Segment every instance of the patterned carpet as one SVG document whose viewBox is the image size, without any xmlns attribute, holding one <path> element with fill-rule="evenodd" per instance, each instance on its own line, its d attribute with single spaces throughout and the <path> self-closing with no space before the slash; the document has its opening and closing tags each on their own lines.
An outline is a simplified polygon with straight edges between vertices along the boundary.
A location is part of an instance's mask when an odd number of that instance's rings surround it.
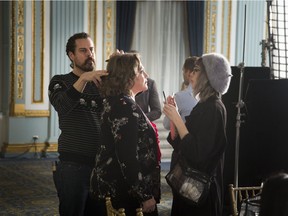
<svg viewBox="0 0 288 216">
<path fill-rule="evenodd" d="M 33 216 L 53 216 L 58 215 L 58 200 L 54 185 L 52 178 L 52 162 L 56 159 L 51 158 L 47 159 L 0 159 L 0 216 L 22 216 L 26 215 Z M 164 162 L 162 165 L 161 179 L 162 185 L 162 198 L 161 202 L 158 206 L 160 216 L 169 216 L 172 202 L 170 189 L 165 180 L 164 177 L 169 167 L 169 162 Z"/>
</svg>

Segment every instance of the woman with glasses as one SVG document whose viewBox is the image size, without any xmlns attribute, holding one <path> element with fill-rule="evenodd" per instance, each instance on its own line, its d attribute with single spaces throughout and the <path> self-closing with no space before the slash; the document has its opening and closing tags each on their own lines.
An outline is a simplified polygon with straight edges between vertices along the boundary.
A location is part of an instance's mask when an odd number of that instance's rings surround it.
<svg viewBox="0 0 288 216">
<path fill-rule="evenodd" d="M 201 205 L 193 205 L 188 203 L 175 193 L 173 193 L 173 201 L 171 213 L 172 216 L 189 216 L 193 215 L 198 216 L 222 216 L 223 186 L 223 175 L 224 153 L 227 145 L 226 130 L 226 110 L 224 104 L 222 103 L 221 96 L 226 93 L 229 87 L 231 78 L 231 71 L 230 66 L 227 60 L 223 55 L 215 53 L 203 54 L 196 62 L 196 64 L 190 76 L 194 96 L 198 101 L 197 105 L 193 108 L 189 116 L 186 117 L 186 122 L 184 123 L 177 110 L 177 104 L 172 96 L 168 97 L 163 109 L 164 114 L 169 118 L 172 123 L 170 127 L 170 132 L 167 139 L 176 152 L 181 152 L 180 156 L 185 158 L 187 162 L 191 167 L 210 174 L 213 178 L 208 197 Z"/>
</svg>

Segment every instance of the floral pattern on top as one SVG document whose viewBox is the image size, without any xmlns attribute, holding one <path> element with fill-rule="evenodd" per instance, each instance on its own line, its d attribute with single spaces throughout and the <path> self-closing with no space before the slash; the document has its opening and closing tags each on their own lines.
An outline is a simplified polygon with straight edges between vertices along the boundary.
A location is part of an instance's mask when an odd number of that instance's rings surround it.
<svg viewBox="0 0 288 216">
<path fill-rule="evenodd" d="M 99 199 L 103 199 L 107 196 L 119 199 L 128 197 L 136 199 L 140 202 L 150 199 L 154 196 L 153 191 L 153 172 L 155 172 L 155 168 L 158 164 L 157 157 L 157 143 L 155 131 L 146 116 L 132 98 L 124 95 L 120 95 L 107 98 L 103 100 L 104 110 L 101 117 L 102 144 L 97 153 L 95 167 L 92 173 L 91 180 L 91 191 L 94 196 Z"/>
</svg>

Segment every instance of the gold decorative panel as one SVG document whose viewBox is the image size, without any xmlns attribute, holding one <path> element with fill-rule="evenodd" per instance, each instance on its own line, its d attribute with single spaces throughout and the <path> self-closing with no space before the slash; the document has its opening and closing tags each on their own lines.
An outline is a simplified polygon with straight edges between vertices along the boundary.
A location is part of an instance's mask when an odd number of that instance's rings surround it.
<svg viewBox="0 0 288 216">
<path fill-rule="evenodd" d="M 23 88 L 24 74 L 20 72 L 18 72 L 17 75 L 17 97 L 18 99 L 22 99 L 23 97 Z"/>
<path fill-rule="evenodd" d="M 43 91 L 44 85 L 44 52 L 45 48 L 44 46 L 45 42 L 44 25 L 44 5 L 43 1 L 33 1 L 32 4 L 32 35 L 32 87 L 33 85 L 32 92 L 32 103 L 43 103 L 44 99 Z M 35 46 L 37 42 L 38 46 Z"/>
<path fill-rule="evenodd" d="M 94 41 L 95 51 L 97 46 L 96 40 L 97 42 L 97 1 L 89 0 L 88 5 L 88 32 L 90 36 L 93 40 Z"/>
<path fill-rule="evenodd" d="M 11 2 L 11 44 L 10 48 L 11 52 L 10 91 L 10 116 L 49 116 L 50 112 L 47 104 L 47 110 L 33 109 L 27 109 L 25 104 L 43 104 L 44 100 L 44 71 L 45 35 L 44 28 L 45 18 L 44 1 L 29 1 L 20 0 Z M 31 91 L 31 101 L 28 101 L 26 93 L 28 87 L 28 92 Z M 29 75 L 31 74 L 32 81 L 31 85 L 27 85 L 27 81 L 30 81 Z M 26 46 L 31 39 L 32 43 L 32 48 Z M 26 13 L 27 8 L 32 11 L 31 15 Z M 29 57 L 31 52 L 31 63 L 28 59 L 26 55 Z M 32 65 L 30 69 L 27 70 L 27 65 Z M 31 20 L 27 20 L 27 17 L 31 17 L 32 21 L 31 25 Z M 26 38 L 27 33 L 32 36 Z M 31 30 L 31 35 L 29 31 L 29 30 Z"/>
<path fill-rule="evenodd" d="M 116 44 L 115 40 L 116 30 L 116 2 L 114 1 L 108 0 L 110 1 L 105 1 L 104 6 L 105 15 L 104 20 L 105 24 L 104 29 L 104 40 L 105 42 L 104 53 L 105 51 L 104 55 L 103 55 L 105 59 L 108 59 L 109 57 L 113 52 L 116 48 L 115 49 Z"/>
<path fill-rule="evenodd" d="M 204 45 L 204 49 L 206 53 L 211 52 L 220 52 L 229 58 L 230 56 L 230 52 L 231 30 L 231 25 L 232 1 L 223 1 L 209 0 L 205 2 L 205 22 Z M 218 14 L 221 12 L 223 14 Z"/>
<path fill-rule="evenodd" d="M 12 34 L 11 53 L 11 70 L 10 75 L 11 79 L 10 88 L 10 93 L 11 91 L 10 98 L 11 103 L 10 106 L 10 115 L 18 115 L 17 112 L 23 114 L 23 106 L 19 110 L 19 105 L 16 103 L 23 101 L 24 97 L 23 91 L 24 89 L 24 72 L 25 50 L 25 43 L 24 12 L 24 0 L 20 0 L 17 2 L 12 1 L 11 12 L 11 21 L 12 28 L 11 36 Z"/>
</svg>

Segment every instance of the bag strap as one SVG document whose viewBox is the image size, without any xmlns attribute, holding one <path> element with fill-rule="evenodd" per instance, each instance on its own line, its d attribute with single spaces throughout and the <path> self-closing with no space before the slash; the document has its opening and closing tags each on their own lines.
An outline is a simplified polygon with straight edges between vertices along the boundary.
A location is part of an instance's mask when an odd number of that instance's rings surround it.
<svg viewBox="0 0 288 216">
<path fill-rule="evenodd" d="M 223 154 L 219 154 L 218 160 L 218 164 L 217 162 L 216 165 L 215 164 L 211 172 L 212 173 L 203 172 L 206 173 L 209 177 L 210 175 L 211 182 L 214 181 L 216 169 L 219 162 L 220 164 L 220 159 L 222 155 Z M 176 160 L 180 160 L 180 157 L 185 160 L 185 163 L 189 166 L 191 165 L 189 164 L 187 159 L 181 151 L 180 149 L 178 152 L 178 154 Z M 196 169 L 195 167 L 192 168 Z"/>
</svg>

